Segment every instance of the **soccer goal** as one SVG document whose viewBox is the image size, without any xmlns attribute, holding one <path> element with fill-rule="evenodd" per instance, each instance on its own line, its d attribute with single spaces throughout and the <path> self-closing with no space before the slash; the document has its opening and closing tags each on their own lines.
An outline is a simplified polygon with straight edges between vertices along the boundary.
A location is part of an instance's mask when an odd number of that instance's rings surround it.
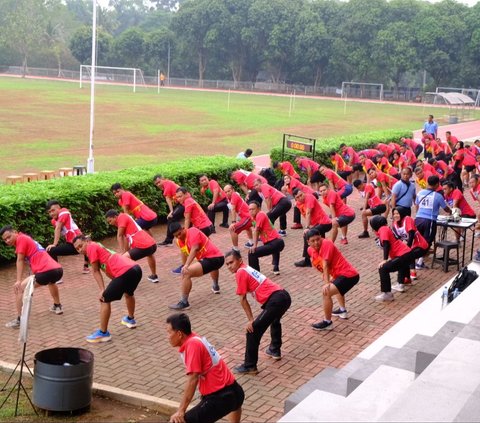
<svg viewBox="0 0 480 423">
<path fill-rule="evenodd" d="M 128 85 L 133 87 L 133 92 L 136 92 L 138 87 L 146 87 L 144 76 L 142 70 L 138 68 L 110 67 L 103 66 L 95 66 L 95 82 L 123 85 Z M 80 88 L 82 88 L 84 82 L 90 82 L 92 73 L 92 65 L 80 65 L 80 79 L 79 77 Z"/>
<path fill-rule="evenodd" d="M 375 83 L 351 82 L 343 81 L 341 89 L 341 98 L 353 98 L 370 99 L 379 100 L 383 101 L 384 97 L 384 93 L 383 84 Z"/>
<path fill-rule="evenodd" d="M 436 89 L 435 93 L 449 93 L 453 92 L 460 93 L 466 95 L 475 100 L 475 107 L 479 107 L 480 105 L 480 89 L 471 88 L 467 88 L 461 87 L 463 88 L 451 87 L 436 87 Z"/>
</svg>

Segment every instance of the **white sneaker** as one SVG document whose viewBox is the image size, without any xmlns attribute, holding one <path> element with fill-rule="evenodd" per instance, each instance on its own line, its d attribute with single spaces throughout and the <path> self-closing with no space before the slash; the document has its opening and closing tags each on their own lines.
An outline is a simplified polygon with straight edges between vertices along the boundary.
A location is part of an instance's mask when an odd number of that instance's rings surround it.
<svg viewBox="0 0 480 423">
<path fill-rule="evenodd" d="M 5 326 L 5 327 L 9 328 L 18 329 L 20 326 L 20 319 L 16 318 L 15 319 L 11 321 L 6 323 Z"/>
<path fill-rule="evenodd" d="M 474 238 L 480 238 L 480 232 L 475 232 L 474 236 L 476 237 Z"/>
<path fill-rule="evenodd" d="M 404 284 L 397 283 L 392 286 L 392 290 L 403 293 L 404 291 L 405 293 L 405 288 Z"/>
<path fill-rule="evenodd" d="M 378 295 L 375 297 L 375 301 L 384 302 L 394 301 L 394 296 L 392 292 L 382 292 L 382 293 Z"/>
<path fill-rule="evenodd" d="M 52 305 L 49 309 L 49 311 L 54 313 L 58 315 L 63 314 L 63 310 L 61 305 L 55 306 L 57 305 Z"/>
<path fill-rule="evenodd" d="M 59 284 L 63 284 L 63 279 L 61 279 L 56 282 L 54 283 L 58 285 Z"/>
</svg>

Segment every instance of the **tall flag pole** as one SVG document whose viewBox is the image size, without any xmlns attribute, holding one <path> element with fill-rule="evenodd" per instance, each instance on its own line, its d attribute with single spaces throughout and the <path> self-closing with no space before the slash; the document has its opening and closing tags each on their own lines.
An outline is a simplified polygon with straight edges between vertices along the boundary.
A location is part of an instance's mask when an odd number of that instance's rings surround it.
<svg viewBox="0 0 480 423">
<path fill-rule="evenodd" d="M 92 47 L 91 70 L 91 90 L 90 113 L 90 127 L 89 150 L 89 155 L 87 163 L 87 173 L 94 173 L 93 139 L 94 135 L 94 120 L 95 98 L 95 84 L 96 62 L 96 35 L 97 13 L 97 1 L 93 0 L 93 12 L 92 35 Z"/>
</svg>

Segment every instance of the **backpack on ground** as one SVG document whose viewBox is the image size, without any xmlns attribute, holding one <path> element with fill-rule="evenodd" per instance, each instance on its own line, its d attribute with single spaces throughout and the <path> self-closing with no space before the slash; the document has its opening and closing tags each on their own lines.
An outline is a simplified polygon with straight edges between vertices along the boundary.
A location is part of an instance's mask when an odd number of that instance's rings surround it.
<svg viewBox="0 0 480 423">
<path fill-rule="evenodd" d="M 460 293 L 466 289 L 473 281 L 477 279 L 478 275 L 475 271 L 467 269 L 469 267 L 465 267 L 461 269 L 452 282 L 448 290 L 448 304 L 454 299 L 454 292 Z"/>
</svg>

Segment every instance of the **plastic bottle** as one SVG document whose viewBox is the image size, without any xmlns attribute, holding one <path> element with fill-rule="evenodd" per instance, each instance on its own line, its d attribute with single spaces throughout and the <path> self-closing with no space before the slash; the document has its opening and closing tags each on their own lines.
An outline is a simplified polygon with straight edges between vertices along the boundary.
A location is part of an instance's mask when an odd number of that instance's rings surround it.
<svg viewBox="0 0 480 423">
<path fill-rule="evenodd" d="M 442 292 L 441 299 L 442 299 L 441 308 L 442 310 L 448 303 L 448 288 L 449 287 L 445 286 Z"/>
<path fill-rule="evenodd" d="M 459 288 L 456 288 L 453 293 L 453 299 L 455 299 L 460 293 L 461 292 L 457 289 Z"/>
</svg>

